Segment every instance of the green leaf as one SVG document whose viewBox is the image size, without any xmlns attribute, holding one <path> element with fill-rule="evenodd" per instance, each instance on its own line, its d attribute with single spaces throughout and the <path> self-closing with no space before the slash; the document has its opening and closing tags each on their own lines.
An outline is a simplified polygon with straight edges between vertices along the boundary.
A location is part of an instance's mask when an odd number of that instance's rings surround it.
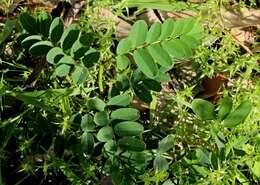
<svg viewBox="0 0 260 185">
<path fill-rule="evenodd" d="M 49 33 L 51 40 L 51 41 L 55 43 L 59 41 L 63 33 L 64 29 L 64 27 L 62 19 L 60 17 L 56 17 L 52 22 L 50 26 Z"/>
<path fill-rule="evenodd" d="M 260 179 L 260 161 L 255 161 L 254 165 L 251 169 L 254 175 L 259 179 Z"/>
<path fill-rule="evenodd" d="M 153 165 L 155 170 L 158 171 L 167 171 L 169 169 L 169 165 L 167 161 L 164 157 L 158 155 L 154 160 Z"/>
<path fill-rule="evenodd" d="M 94 66 L 95 63 L 97 63 L 100 57 L 100 52 L 94 50 L 92 51 L 87 53 L 82 60 L 82 61 L 85 66 L 85 67 L 89 68 L 93 66 Z"/>
<path fill-rule="evenodd" d="M 130 63 L 130 61 L 128 57 L 124 55 L 119 55 L 121 56 L 118 56 L 116 60 L 117 64 L 117 68 L 120 70 L 123 70 L 127 68 Z"/>
<path fill-rule="evenodd" d="M 87 105 L 88 109 L 91 110 L 100 111 L 104 111 L 106 105 L 105 102 L 100 99 L 96 97 L 94 98 L 92 98 L 88 100 Z"/>
<path fill-rule="evenodd" d="M 106 127 L 102 127 L 97 134 L 97 139 L 102 142 L 106 142 L 112 140 L 114 136 L 113 134 L 113 130 L 112 127 L 108 126 L 104 126 Z"/>
<path fill-rule="evenodd" d="M 86 133 L 85 131 L 81 137 L 81 143 L 83 152 L 87 152 L 85 153 L 89 154 L 93 151 L 94 147 L 94 138 L 92 134 L 87 132 Z"/>
<path fill-rule="evenodd" d="M 64 64 L 60 64 L 55 70 L 56 75 L 60 77 L 63 77 L 69 74 L 71 67 L 70 65 Z"/>
<path fill-rule="evenodd" d="M 48 13 L 44 12 L 40 12 L 38 16 L 37 17 L 37 24 L 39 31 L 44 37 L 48 37 L 49 35 L 49 31 L 51 23 L 52 22 L 51 17 Z"/>
<path fill-rule="evenodd" d="M 99 126 L 104 126 L 109 124 L 109 120 L 108 113 L 104 111 L 100 112 L 95 113 L 94 118 L 94 122 Z"/>
<path fill-rule="evenodd" d="M 148 43 L 152 43 L 158 41 L 159 38 L 161 34 L 161 23 L 157 22 L 154 22 L 150 28 L 148 34 L 147 32 L 146 42 Z"/>
<path fill-rule="evenodd" d="M 81 128 L 84 132 L 85 131 L 93 130 L 95 127 L 96 126 L 91 115 L 90 114 L 86 114 L 82 117 L 81 124 Z"/>
<path fill-rule="evenodd" d="M 180 36 L 181 34 L 182 36 L 183 29 L 185 25 L 185 21 L 184 20 L 186 19 L 180 19 L 176 21 L 175 20 L 173 27 L 172 34 L 172 38 L 175 38 Z"/>
<path fill-rule="evenodd" d="M 199 39 L 198 41 L 194 36 L 187 35 L 183 35 L 185 36 L 181 36 L 180 38 L 182 42 L 183 42 L 192 49 L 198 48 L 197 47 L 200 43 Z"/>
<path fill-rule="evenodd" d="M 130 40 L 131 38 L 132 48 L 134 48 L 143 44 L 145 41 L 147 35 L 148 29 L 148 27 L 145 21 L 143 20 L 140 20 L 136 21 L 132 27 L 128 37 Z"/>
<path fill-rule="evenodd" d="M 0 33 L 0 44 L 6 40 L 11 34 L 13 30 L 14 29 L 16 24 L 16 20 L 12 20 L 8 19 L 7 20 L 5 23 L 3 31 Z"/>
<path fill-rule="evenodd" d="M 62 49 L 58 47 L 55 47 L 51 49 L 47 54 L 46 58 L 48 62 L 48 63 L 53 64 L 57 64 L 59 61 L 65 54 L 64 54 Z"/>
<path fill-rule="evenodd" d="M 71 25 L 66 29 L 62 35 L 61 40 L 61 45 L 63 49 L 63 50 L 67 50 L 71 48 L 74 43 L 78 38 L 80 31 L 78 25 L 74 24 Z"/>
<path fill-rule="evenodd" d="M 172 79 L 171 78 L 167 72 L 167 69 L 165 72 L 164 67 L 162 67 L 159 69 L 159 73 L 157 77 L 153 79 L 159 82 L 168 82 Z"/>
<path fill-rule="evenodd" d="M 123 120 L 134 121 L 139 119 L 140 118 L 140 114 L 139 110 L 132 108 L 121 108 L 116 110 L 111 113 L 111 118 L 115 120 L 117 119 L 119 120 Z"/>
<path fill-rule="evenodd" d="M 192 18 L 186 18 L 182 20 L 183 24 L 182 32 L 181 33 L 185 35 L 186 34 L 187 34 L 192 31 L 193 28 L 196 23 L 196 18 L 195 20 L 192 16 Z"/>
<path fill-rule="evenodd" d="M 218 118 L 221 120 L 223 120 L 230 112 L 232 108 L 232 99 L 229 97 L 225 97 L 220 100 L 218 115 Z"/>
<path fill-rule="evenodd" d="M 160 83 L 154 80 L 150 79 L 145 79 L 143 82 L 145 86 L 146 87 L 151 90 L 158 92 L 160 92 L 162 88 Z"/>
<path fill-rule="evenodd" d="M 24 39 L 23 40 L 21 43 L 22 47 L 26 48 L 27 49 L 28 49 L 34 44 L 37 42 L 41 41 L 42 39 L 40 35 L 32 35 L 28 37 L 27 37 Z"/>
<path fill-rule="evenodd" d="M 66 55 L 65 55 L 59 60 L 58 64 L 64 64 L 75 65 L 76 64 L 74 59 L 70 56 Z"/>
<path fill-rule="evenodd" d="M 29 15 L 29 14 L 25 12 L 21 14 L 20 13 L 19 19 L 22 26 L 28 33 L 32 34 L 36 34 L 37 32 L 37 24 L 36 19 Z"/>
<path fill-rule="evenodd" d="M 120 95 L 113 97 L 110 99 L 109 100 L 107 104 L 109 106 L 124 106 L 122 107 L 129 105 L 130 101 L 131 103 L 132 97 L 128 94 L 124 94 Z"/>
<path fill-rule="evenodd" d="M 134 59 L 138 67 L 147 77 L 152 78 L 156 77 L 158 74 L 158 70 L 157 66 L 154 61 L 152 57 L 146 49 L 139 49 L 134 52 Z"/>
<path fill-rule="evenodd" d="M 174 40 L 162 42 L 162 45 L 165 50 L 173 57 L 179 59 L 186 59 L 191 57 L 193 53 L 192 52 L 191 48 L 186 43 L 181 40 L 177 39 L 174 39 Z"/>
<path fill-rule="evenodd" d="M 228 128 L 232 128 L 238 125 L 244 121 L 247 117 L 251 111 L 252 107 L 252 103 L 250 101 L 246 100 L 247 101 L 244 101 L 231 113 L 224 119 L 224 126 Z"/>
<path fill-rule="evenodd" d="M 123 121 L 125 122 L 121 122 L 116 125 L 114 129 L 115 133 L 119 136 L 137 136 L 143 133 L 144 129 L 143 126 L 139 123 L 131 121 Z"/>
<path fill-rule="evenodd" d="M 84 83 L 86 81 L 88 74 L 88 69 L 86 67 L 82 66 L 76 66 L 72 74 L 72 78 L 75 84 L 79 85 Z"/>
<path fill-rule="evenodd" d="M 215 118 L 214 107 L 215 106 L 211 103 L 205 100 L 201 99 L 194 99 L 192 103 L 192 109 L 197 116 L 201 119 L 204 120 L 211 120 Z"/>
<path fill-rule="evenodd" d="M 141 69 L 136 68 L 138 69 L 134 70 L 132 77 L 132 83 L 135 84 L 136 84 L 141 81 L 145 79 L 145 75 L 139 70 Z"/>
<path fill-rule="evenodd" d="M 164 40 L 171 36 L 173 31 L 174 26 L 174 22 L 173 20 L 169 18 L 170 19 L 168 19 L 163 22 L 161 31 L 160 40 Z"/>
<path fill-rule="evenodd" d="M 174 183 L 169 179 L 162 184 L 163 185 L 174 185 Z"/>
<path fill-rule="evenodd" d="M 152 102 L 152 96 L 150 92 L 151 91 L 148 91 L 142 84 L 138 84 L 134 86 L 134 91 L 136 95 L 137 95 L 140 100 L 145 102 L 148 103 Z"/>
<path fill-rule="evenodd" d="M 131 49 L 132 43 L 130 39 L 125 38 L 125 39 L 120 40 L 120 42 L 118 44 L 116 51 L 117 55 L 122 55 L 128 53 Z"/>
<path fill-rule="evenodd" d="M 148 48 L 147 48 L 149 53 L 152 57 L 156 63 L 160 65 L 168 68 L 172 66 L 172 60 L 168 53 L 159 45 L 161 44 L 155 44 L 148 46 Z"/>
<path fill-rule="evenodd" d="M 34 44 L 30 47 L 29 51 L 32 55 L 39 56 L 46 55 L 53 46 L 51 42 L 47 41 L 40 41 Z"/>
<path fill-rule="evenodd" d="M 129 151 L 133 151 L 140 152 L 144 150 L 145 148 L 146 147 L 144 142 L 138 139 L 131 137 L 127 136 L 129 137 L 124 137 L 118 140 L 118 144 L 121 149 Z"/>
<path fill-rule="evenodd" d="M 76 41 L 72 46 L 71 51 L 72 56 L 76 59 L 78 59 L 85 55 L 85 54 L 88 50 L 93 40 L 93 38 L 92 34 L 86 34 L 82 36 L 77 40 Z"/>
<path fill-rule="evenodd" d="M 175 144 L 175 139 L 174 135 L 170 134 L 172 135 L 169 135 L 162 139 L 158 144 L 158 152 L 161 153 L 162 153 L 166 152 L 171 149 L 174 148 Z"/>
<path fill-rule="evenodd" d="M 117 150 L 117 145 L 115 141 L 113 140 L 109 140 L 108 142 L 107 140 L 103 148 L 105 151 L 107 155 L 108 153 L 108 155 L 112 153 L 115 153 Z"/>
</svg>

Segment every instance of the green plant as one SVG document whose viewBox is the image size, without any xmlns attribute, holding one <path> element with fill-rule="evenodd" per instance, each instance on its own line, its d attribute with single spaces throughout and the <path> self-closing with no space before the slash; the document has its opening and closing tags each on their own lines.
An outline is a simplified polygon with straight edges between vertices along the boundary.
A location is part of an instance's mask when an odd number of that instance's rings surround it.
<svg viewBox="0 0 260 185">
<path fill-rule="evenodd" d="M 90 33 L 81 34 L 80 29 L 76 24 L 70 25 L 64 32 L 64 26 L 61 18 L 55 18 L 53 21 L 46 13 L 42 13 L 38 15 L 37 19 L 35 19 L 27 13 L 22 13 L 20 16 L 20 21 L 23 27 L 29 35 L 24 36 L 25 38 L 21 41 L 21 45 L 31 54 L 35 56 L 46 56 L 46 60 L 51 64 L 54 65 L 55 71 L 56 76 L 63 77 L 67 75 L 72 71 L 71 76 L 72 80 L 76 85 L 80 85 L 86 81 L 88 73 L 88 68 L 90 68 L 98 61 L 99 57 L 99 52 L 92 48 L 90 49 L 91 44 L 93 41 L 93 35 Z"/>
<path fill-rule="evenodd" d="M 117 71 L 125 71 L 124 74 L 129 74 L 131 81 L 130 86 L 138 97 L 143 101 L 148 102 L 152 102 L 152 97 L 149 91 L 151 90 L 159 92 L 161 90 L 160 83 L 169 81 L 170 79 L 166 72 L 173 68 L 174 62 L 172 61 L 183 60 L 192 57 L 193 51 L 199 44 L 203 36 L 203 31 L 195 19 L 186 19 L 175 21 L 168 19 L 163 24 L 156 22 L 150 27 L 149 32 L 147 25 L 144 21 L 137 21 L 133 26 L 128 37 L 121 40 L 117 47 Z M 125 80 L 123 87 L 126 87 L 127 77 L 124 76 Z M 132 70 L 136 66 L 138 67 L 133 73 Z M 134 59 L 135 65 L 130 61 Z M 120 87 L 117 89 L 122 90 Z"/>
<path fill-rule="evenodd" d="M 213 1 L 204 2 L 199 8 L 197 4 L 180 1 L 162 1 L 158 2 L 129 0 L 116 3 L 108 0 L 91 1 L 85 5 L 86 9 L 78 24 L 74 23 L 65 29 L 61 18 L 53 18 L 43 11 L 32 14 L 20 13 L 18 21 L 7 21 L 0 37 L 1 50 L 0 115 L 0 184 L 28 184 L 32 182 L 43 185 L 48 181 L 54 184 L 100 184 L 100 180 L 109 179 L 114 185 L 149 184 L 244 184 L 257 183 L 259 179 L 260 142 L 259 137 L 259 75 L 257 55 L 245 56 L 237 45 L 233 45 L 231 34 L 218 28 L 212 27 L 211 31 L 205 34 L 200 22 L 195 18 L 172 20 L 167 18 L 163 23 L 155 22 L 149 28 L 144 20 L 135 21 L 137 15 L 144 12 L 144 8 L 153 8 L 167 10 L 180 10 L 190 8 L 194 11 L 207 10 L 217 11 L 220 6 Z M 225 74 L 230 83 L 217 95 L 226 94 L 216 105 L 206 100 L 195 98 L 196 90 L 205 76 L 211 77 L 220 72 Z M 100 14 L 105 7 L 116 15 L 134 23 L 127 38 L 120 39 L 114 36 L 116 23 L 111 19 L 100 20 Z M 198 71 L 191 84 L 175 76 L 183 70 L 185 65 Z M 133 11 L 132 7 L 140 7 L 131 17 L 129 11 Z M 11 172 L 15 178 L 9 178 Z"/>
</svg>

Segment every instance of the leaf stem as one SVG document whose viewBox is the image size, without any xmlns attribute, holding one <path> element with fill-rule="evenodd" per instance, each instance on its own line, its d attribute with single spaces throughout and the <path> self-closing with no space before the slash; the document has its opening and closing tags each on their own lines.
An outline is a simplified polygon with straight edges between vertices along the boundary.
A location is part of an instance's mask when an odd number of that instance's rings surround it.
<svg viewBox="0 0 260 185">
<path fill-rule="evenodd" d="M 104 69 L 103 65 L 100 65 L 99 69 L 98 82 L 99 87 L 100 91 L 100 93 L 103 93 L 104 89 L 103 86 L 103 75 Z"/>
</svg>

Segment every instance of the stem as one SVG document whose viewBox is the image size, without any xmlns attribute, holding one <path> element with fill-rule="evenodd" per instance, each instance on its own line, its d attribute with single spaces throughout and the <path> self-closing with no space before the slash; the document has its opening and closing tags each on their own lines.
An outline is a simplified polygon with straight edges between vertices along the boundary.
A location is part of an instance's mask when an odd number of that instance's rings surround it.
<svg viewBox="0 0 260 185">
<path fill-rule="evenodd" d="M 98 83 L 100 91 L 100 93 L 103 93 L 104 89 L 103 86 L 103 75 L 104 69 L 103 65 L 100 65 L 98 77 Z"/>
</svg>

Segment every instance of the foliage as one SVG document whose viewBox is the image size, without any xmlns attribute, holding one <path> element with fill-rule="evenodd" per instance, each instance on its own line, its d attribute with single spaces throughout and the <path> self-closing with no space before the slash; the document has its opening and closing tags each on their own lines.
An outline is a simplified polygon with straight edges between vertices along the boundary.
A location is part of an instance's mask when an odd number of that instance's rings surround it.
<svg viewBox="0 0 260 185">
<path fill-rule="evenodd" d="M 204 10 L 212 6 L 214 11 L 219 8 L 215 1 L 203 2 L 201 8 L 194 2 L 174 1 L 151 1 L 137 0 L 115 1 L 101 0 L 87 3 L 80 21 L 69 25 L 64 25 L 62 17 L 52 17 L 44 11 L 29 13 L 25 10 L 18 14 L 18 20 L 7 19 L 0 35 L 0 62 L 1 66 L 0 95 L 0 184 L 48 184 L 99 184 L 107 179 L 116 185 L 148 184 L 255 184 L 259 182 L 260 155 L 259 116 L 260 103 L 259 60 L 257 53 L 252 56 L 244 54 L 239 46 L 232 43 L 232 35 L 226 30 L 210 25 L 210 31 L 206 33 L 201 23 L 205 19 L 209 22 L 216 15 L 203 15 Z M 143 12 L 146 7 L 170 11 L 191 9 L 197 12 L 203 11 L 200 18 L 167 19 L 162 22 L 154 22 L 150 26 L 143 20 L 137 20 L 136 16 Z M 225 87 L 216 92 L 215 99 L 200 97 L 199 91 L 206 77 L 214 77 L 220 73 L 224 75 L 230 80 Z M 117 38 L 115 34 L 116 24 L 113 18 L 101 19 L 99 13 L 104 8 L 111 10 L 114 15 L 125 19 L 132 24 L 129 34 L 126 38 Z M 180 77 L 186 63 L 198 72 L 192 83 L 188 83 Z M 134 7 L 139 7 L 131 16 Z"/>
</svg>

